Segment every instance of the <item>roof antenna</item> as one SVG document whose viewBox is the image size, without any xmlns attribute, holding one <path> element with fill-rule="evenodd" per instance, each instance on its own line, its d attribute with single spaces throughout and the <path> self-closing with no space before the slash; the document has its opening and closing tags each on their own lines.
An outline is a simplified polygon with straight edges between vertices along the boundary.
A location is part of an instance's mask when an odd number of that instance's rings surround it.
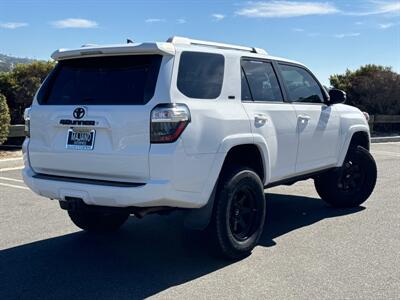
<svg viewBox="0 0 400 300">
<path fill-rule="evenodd" d="M 128 39 L 126 40 L 127 44 L 134 43 L 131 39 Z"/>
</svg>

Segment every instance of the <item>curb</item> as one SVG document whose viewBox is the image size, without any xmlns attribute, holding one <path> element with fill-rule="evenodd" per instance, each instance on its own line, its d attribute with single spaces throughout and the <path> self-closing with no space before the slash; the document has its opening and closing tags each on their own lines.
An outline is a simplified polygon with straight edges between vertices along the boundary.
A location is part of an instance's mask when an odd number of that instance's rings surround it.
<svg viewBox="0 0 400 300">
<path fill-rule="evenodd" d="M 371 143 L 378 143 L 395 142 L 400 142 L 400 136 L 390 136 L 386 137 L 375 137 L 371 138 Z"/>
<path fill-rule="evenodd" d="M 15 150 L 22 149 L 22 145 L 0 145 L 0 150 Z"/>
</svg>

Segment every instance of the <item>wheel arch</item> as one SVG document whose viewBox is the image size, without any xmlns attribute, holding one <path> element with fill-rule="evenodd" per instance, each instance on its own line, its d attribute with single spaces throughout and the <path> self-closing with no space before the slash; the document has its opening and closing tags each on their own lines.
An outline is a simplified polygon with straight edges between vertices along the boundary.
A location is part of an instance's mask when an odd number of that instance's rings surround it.
<svg viewBox="0 0 400 300">
<path fill-rule="evenodd" d="M 230 161 L 237 159 L 236 162 L 252 167 L 260 177 L 264 185 L 269 182 L 270 174 L 270 155 L 268 146 L 265 140 L 262 136 L 258 135 L 246 135 L 246 138 L 242 135 L 227 137 L 222 143 L 219 152 L 223 152 L 227 154 L 225 154 L 223 163 L 221 169 Z M 250 156 L 240 156 L 239 153 L 250 153 Z"/>
<path fill-rule="evenodd" d="M 265 180 L 265 173 L 266 175 L 264 164 L 264 159 L 258 146 L 254 144 L 240 144 L 242 145 L 237 145 L 231 148 L 227 153 L 225 157 L 224 162 L 221 169 L 221 172 L 230 165 L 237 165 L 249 167 L 255 171 L 260 178 L 263 183 Z"/>
<path fill-rule="evenodd" d="M 369 128 L 365 126 L 354 126 L 352 127 L 351 127 L 347 135 L 343 146 L 339 154 L 338 164 L 337 165 L 338 167 L 342 166 L 343 163 L 348 151 L 351 147 L 354 147 L 359 145 L 368 150 L 370 149 L 370 137 Z"/>
<path fill-rule="evenodd" d="M 251 152 L 251 156 L 252 160 L 249 167 L 259 166 L 254 169 L 264 184 L 269 181 L 269 152 L 267 144 L 263 138 L 256 138 L 252 135 L 238 134 L 240 135 L 231 136 L 225 139 L 221 144 L 218 153 L 221 155 L 218 155 L 213 167 L 216 171 L 212 171 L 210 175 L 210 186 L 213 181 L 213 188 L 209 198 L 207 204 L 201 208 L 188 210 L 185 219 L 185 225 L 187 228 L 199 230 L 206 228 L 210 221 L 214 205 L 215 196 L 219 178 L 225 166 L 231 162 L 236 162 L 240 163 L 240 160 L 235 161 L 235 159 L 242 158 L 239 154 L 246 152 L 246 151 Z M 242 162 L 246 163 L 246 159 Z"/>
</svg>

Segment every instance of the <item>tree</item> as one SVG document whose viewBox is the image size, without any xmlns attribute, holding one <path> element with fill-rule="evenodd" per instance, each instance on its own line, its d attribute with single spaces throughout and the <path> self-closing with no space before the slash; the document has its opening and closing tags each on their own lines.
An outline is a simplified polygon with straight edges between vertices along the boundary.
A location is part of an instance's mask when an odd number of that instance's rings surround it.
<svg viewBox="0 0 400 300">
<path fill-rule="evenodd" d="M 8 138 L 10 119 L 9 110 L 8 108 L 6 99 L 4 95 L 0 94 L 0 145 Z"/>
<path fill-rule="evenodd" d="M 52 62 L 35 61 L 28 64 L 18 64 L 9 72 L 0 73 L 0 93 L 5 95 L 10 110 L 11 120 L 11 124 L 18 124 L 23 123 L 23 113 L 25 108 L 30 106 L 34 96 L 41 83 L 56 64 Z"/>
<path fill-rule="evenodd" d="M 347 103 L 371 114 L 384 114 L 395 115 L 400 114 L 400 74 L 393 72 L 391 68 L 377 65 L 365 65 L 354 71 L 348 70 L 343 74 L 335 74 L 330 77 L 330 82 L 333 87 L 343 90 L 347 93 Z"/>
</svg>

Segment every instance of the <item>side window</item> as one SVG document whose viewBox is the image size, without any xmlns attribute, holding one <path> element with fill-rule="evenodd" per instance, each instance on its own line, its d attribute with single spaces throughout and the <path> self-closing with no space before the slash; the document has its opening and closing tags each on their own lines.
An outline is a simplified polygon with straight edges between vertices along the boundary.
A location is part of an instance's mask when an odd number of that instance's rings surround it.
<svg viewBox="0 0 400 300">
<path fill-rule="evenodd" d="M 247 100 L 248 94 L 243 88 L 243 75 L 247 79 L 248 85 L 250 89 L 249 93 L 253 101 L 264 101 L 268 102 L 283 101 L 282 95 L 276 75 L 274 71 L 271 63 L 255 60 L 246 60 L 241 61 L 242 68 L 244 75 L 242 72 L 242 100 Z"/>
<path fill-rule="evenodd" d="M 283 79 L 285 82 L 288 92 L 288 97 L 291 102 L 301 102 L 316 103 L 320 103 L 324 102 L 324 98 L 320 87 L 316 80 L 314 79 L 308 71 L 300 67 L 292 66 L 291 65 L 279 64 Z"/>
<path fill-rule="evenodd" d="M 190 52 L 186 51 L 181 54 L 180 59 L 177 82 L 177 86 L 180 92 L 190 98 L 209 99 L 215 99 L 220 95 L 222 87 L 224 74 L 224 56 L 219 54 L 195 52 Z"/>
</svg>

